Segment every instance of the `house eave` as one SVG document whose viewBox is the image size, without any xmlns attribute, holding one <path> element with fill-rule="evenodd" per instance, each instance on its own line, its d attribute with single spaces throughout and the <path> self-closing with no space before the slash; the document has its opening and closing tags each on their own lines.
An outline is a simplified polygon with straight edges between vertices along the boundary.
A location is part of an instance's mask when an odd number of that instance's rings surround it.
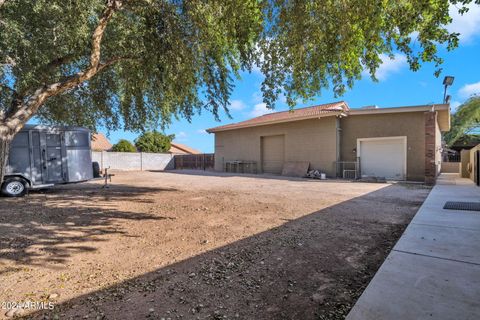
<svg viewBox="0 0 480 320">
<path fill-rule="evenodd" d="M 205 130 L 209 133 L 213 133 L 234 130 L 253 127 L 263 126 L 282 123 L 292 122 L 304 120 L 321 118 L 333 116 L 338 116 L 343 117 L 363 115 L 384 114 L 419 112 L 425 112 L 434 111 L 438 112 L 438 121 L 439 127 L 442 132 L 450 131 L 450 104 L 432 104 L 430 105 L 423 105 L 399 107 L 367 109 L 351 109 L 343 111 L 343 110 L 325 112 L 324 114 L 311 115 L 302 117 L 289 118 L 278 120 L 274 120 L 256 123 L 240 124 L 234 126 L 218 127 L 212 128 Z"/>
<path fill-rule="evenodd" d="M 363 115 L 378 114 L 403 113 L 412 112 L 419 112 L 438 111 L 438 121 L 439 127 L 442 132 L 450 131 L 450 104 L 432 104 L 430 105 L 409 106 L 403 107 L 382 108 L 370 109 L 351 109 L 348 113 L 349 116 Z"/>
<path fill-rule="evenodd" d="M 313 119 L 318 119 L 327 117 L 334 116 L 344 115 L 344 111 L 328 111 L 330 112 L 320 115 L 315 115 L 302 117 L 282 119 L 283 120 L 276 120 L 264 122 L 253 124 L 238 125 L 234 127 L 221 128 L 213 128 L 205 130 L 209 133 L 214 133 L 218 132 L 234 130 L 246 128 L 262 126 L 276 124 L 306 120 Z"/>
</svg>

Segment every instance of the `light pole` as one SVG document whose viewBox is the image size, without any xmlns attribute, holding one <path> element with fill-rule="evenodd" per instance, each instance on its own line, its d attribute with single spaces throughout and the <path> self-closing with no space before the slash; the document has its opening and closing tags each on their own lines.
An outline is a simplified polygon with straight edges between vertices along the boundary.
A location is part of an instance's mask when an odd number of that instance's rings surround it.
<svg viewBox="0 0 480 320">
<path fill-rule="evenodd" d="M 454 81 L 454 77 L 452 76 L 445 76 L 443 81 L 444 89 L 444 93 L 443 102 L 444 104 L 447 103 L 447 88 L 452 85 Z"/>
</svg>

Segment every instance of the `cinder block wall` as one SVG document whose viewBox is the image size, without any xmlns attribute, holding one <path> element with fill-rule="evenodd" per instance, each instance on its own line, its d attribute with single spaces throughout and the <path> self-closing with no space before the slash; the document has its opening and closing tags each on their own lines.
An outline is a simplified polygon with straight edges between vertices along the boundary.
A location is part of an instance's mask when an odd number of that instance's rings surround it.
<svg viewBox="0 0 480 320">
<path fill-rule="evenodd" d="M 99 163 L 101 169 L 107 168 L 119 170 L 163 170 L 174 169 L 174 163 L 173 159 L 174 155 L 167 153 L 141 153 L 137 152 L 133 153 L 123 152 L 94 152 L 92 154 L 92 161 L 95 161 Z"/>
<path fill-rule="evenodd" d="M 174 169 L 174 155 L 165 153 L 166 154 L 152 153 L 142 153 L 142 170 L 169 170 Z"/>
<path fill-rule="evenodd" d="M 441 168 L 441 172 L 444 173 L 460 173 L 460 163 L 458 162 L 443 162 Z"/>
<path fill-rule="evenodd" d="M 224 161 L 242 160 L 245 161 L 256 161 L 260 171 L 261 169 L 261 136 L 285 135 L 285 161 L 309 161 L 311 168 L 320 170 L 331 177 L 335 177 L 336 145 L 336 129 L 335 116 L 321 118 L 267 125 L 224 131 L 215 133 L 215 170 L 224 171 Z"/>
</svg>

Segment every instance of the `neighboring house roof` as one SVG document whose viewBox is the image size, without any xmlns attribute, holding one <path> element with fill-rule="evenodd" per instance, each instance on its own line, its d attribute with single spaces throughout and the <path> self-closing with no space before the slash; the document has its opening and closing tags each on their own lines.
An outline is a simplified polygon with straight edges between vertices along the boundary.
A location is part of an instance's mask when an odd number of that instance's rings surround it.
<svg viewBox="0 0 480 320">
<path fill-rule="evenodd" d="M 169 151 L 170 153 L 179 154 L 200 154 L 201 152 L 185 145 L 174 142 L 171 142 L 171 147 Z"/>
<path fill-rule="evenodd" d="M 342 115 L 346 116 L 365 115 L 388 113 L 415 112 L 438 111 L 438 121 L 441 132 L 450 130 L 450 109 L 449 104 L 438 104 L 402 107 L 382 108 L 375 108 L 371 107 L 358 109 L 350 109 L 345 101 L 319 105 L 311 107 L 296 109 L 289 111 L 285 111 L 267 114 L 241 122 L 220 126 L 205 130 L 210 133 L 243 128 L 287 122 L 318 118 L 322 117 Z"/>
<path fill-rule="evenodd" d="M 96 134 L 92 134 L 91 141 L 91 149 L 94 151 L 107 151 L 111 149 L 112 145 L 109 141 L 105 136 L 104 134 L 100 133 L 94 133 Z"/>
<path fill-rule="evenodd" d="M 317 118 L 334 115 L 339 115 L 349 110 L 347 103 L 343 101 L 325 104 L 279 112 L 271 113 L 267 114 L 241 122 L 230 124 L 205 130 L 210 133 L 215 132 L 248 127 L 278 123 L 294 121 Z"/>
</svg>

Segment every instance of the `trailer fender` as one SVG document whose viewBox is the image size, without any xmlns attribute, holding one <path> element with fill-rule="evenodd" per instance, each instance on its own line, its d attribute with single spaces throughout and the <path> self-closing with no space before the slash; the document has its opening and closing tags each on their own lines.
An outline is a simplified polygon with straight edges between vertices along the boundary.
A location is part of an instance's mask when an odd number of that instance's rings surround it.
<svg viewBox="0 0 480 320">
<path fill-rule="evenodd" d="M 8 178 L 10 178 L 17 177 L 22 179 L 26 181 L 27 185 L 26 184 L 27 188 L 32 188 L 32 183 L 25 175 L 21 174 L 6 174 L 4 177 L 4 181 Z"/>
</svg>

